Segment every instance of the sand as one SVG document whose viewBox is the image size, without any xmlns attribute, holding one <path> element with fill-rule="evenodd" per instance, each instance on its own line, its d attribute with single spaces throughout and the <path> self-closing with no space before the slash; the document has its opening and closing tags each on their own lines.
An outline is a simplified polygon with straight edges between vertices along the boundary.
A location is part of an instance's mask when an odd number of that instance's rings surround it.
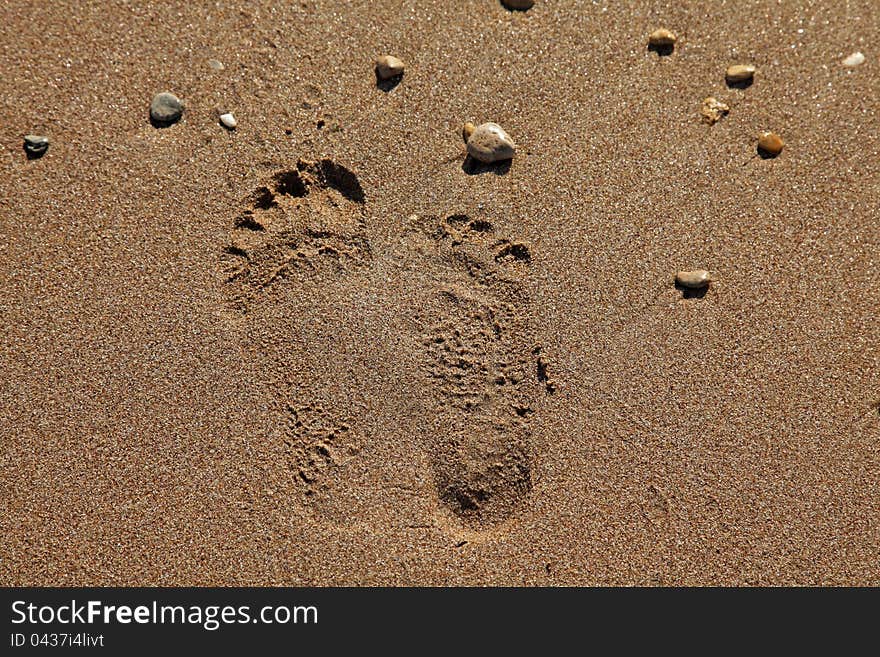
<svg viewBox="0 0 880 657">
<path fill-rule="evenodd" d="M 874 2 L 537 2 L 529 12 L 508 12 L 496 1 L 29 2 L 10 0 L 0 7 L 0 311 L 0 583 L 7 585 L 313 585 L 880 584 L 880 226 L 879 13 Z M 463 122 L 497 121 L 518 144 L 510 167 L 475 167 L 464 164 Z M 187 106 L 181 122 L 161 130 L 149 123 L 148 104 L 162 90 L 176 94 Z M 377 88 L 373 61 L 383 53 L 402 58 L 407 71 L 394 87 Z M 706 294 L 685 294 L 671 283 L 676 271 L 708 269 L 715 279 Z M 748 89 L 727 88 L 723 72 L 734 63 L 753 63 L 759 71 Z M 775 160 L 755 157 L 757 135 L 766 129 L 782 135 L 787 147 Z M 671 56 L 647 52 L 647 34 L 662 25 L 680 37 Z M 699 109 L 708 95 L 730 106 L 730 114 L 709 127 Z M 44 157 L 28 161 L 21 140 L 28 133 L 51 137 Z M 867 59 L 848 69 L 839 62 L 858 49 Z M 235 113 L 235 132 L 218 124 L 221 112 Z"/>
</svg>

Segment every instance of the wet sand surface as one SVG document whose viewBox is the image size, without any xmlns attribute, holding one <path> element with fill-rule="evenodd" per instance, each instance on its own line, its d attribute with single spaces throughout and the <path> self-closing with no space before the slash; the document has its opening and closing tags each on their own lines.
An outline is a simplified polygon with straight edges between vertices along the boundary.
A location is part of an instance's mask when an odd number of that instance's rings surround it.
<svg viewBox="0 0 880 657">
<path fill-rule="evenodd" d="M 0 582 L 6 585 L 880 584 L 880 140 L 879 13 L 874 2 L 548 2 L 514 13 L 496 1 L 12 2 L 0 7 L 0 312 Z M 513 164 L 485 168 L 464 162 L 463 122 L 497 121 L 518 143 Z M 149 101 L 162 90 L 176 94 L 186 106 L 181 122 L 159 130 L 148 121 Z M 407 70 L 397 85 L 378 89 L 372 61 L 383 53 L 402 58 Z M 682 269 L 707 269 L 715 279 L 705 294 L 682 293 L 672 279 Z M 774 160 L 756 157 L 757 136 L 766 129 L 781 134 L 787 148 Z M 647 34 L 663 26 L 679 35 L 671 56 L 647 51 Z M 723 72 L 735 62 L 757 66 L 754 85 L 728 88 Z M 709 127 L 699 114 L 707 95 L 729 104 L 729 114 Z M 31 133 L 50 136 L 48 153 L 28 161 L 21 139 Z M 842 58 L 862 50 L 866 63 L 846 69 Z M 217 120 L 231 110 L 239 125 L 229 132 Z"/>
</svg>

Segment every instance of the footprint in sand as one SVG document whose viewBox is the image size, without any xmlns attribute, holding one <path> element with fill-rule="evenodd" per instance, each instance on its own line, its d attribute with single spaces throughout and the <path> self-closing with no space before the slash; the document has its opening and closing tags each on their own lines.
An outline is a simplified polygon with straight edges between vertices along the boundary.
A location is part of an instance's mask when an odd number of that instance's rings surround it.
<svg viewBox="0 0 880 657">
<path fill-rule="evenodd" d="M 329 482 L 334 480 L 339 470 L 359 454 L 362 448 L 361 439 L 348 422 L 339 419 L 325 404 L 315 401 L 302 404 L 288 403 L 285 408 L 284 449 L 287 464 L 293 474 L 296 486 L 306 498 L 319 498 L 333 492 Z"/>
<path fill-rule="evenodd" d="M 286 309 L 290 299 L 285 294 L 333 276 L 341 276 L 370 264 L 373 257 L 366 230 L 364 193 L 354 173 L 328 159 L 309 162 L 300 160 L 294 168 L 274 170 L 242 203 L 232 221 L 229 239 L 221 254 L 220 271 L 224 287 L 225 317 L 248 323 L 248 332 L 258 326 L 270 333 L 272 343 L 285 344 L 292 325 L 284 313 L 273 313 L 276 305 Z M 362 450 L 362 436 L 347 419 L 330 410 L 342 406 L 322 396 L 321 384 L 290 362 L 289 347 L 272 351 L 265 366 L 265 377 L 277 418 L 277 448 L 291 473 L 289 484 L 304 504 L 322 506 L 322 500 L 340 488 L 345 468 Z"/>
<path fill-rule="evenodd" d="M 422 441 L 429 460 L 439 508 L 449 513 L 459 527 L 480 531 L 503 523 L 522 507 L 533 489 L 536 451 L 530 424 L 541 399 L 555 390 L 549 371 L 549 364 L 538 345 L 530 319 L 530 300 L 525 283 L 532 257 L 528 244 L 499 238 L 489 221 L 460 214 L 446 217 L 411 218 L 403 262 L 392 260 L 381 264 L 406 268 L 410 271 L 399 307 L 412 308 L 421 333 L 414 342 L 422 347 L 414 357 L 421 367 L 431 418 Z M 352 172 L 326 159 L 276 171 L 251 193 L 236 217 L 222 261 L 228 307 L 239 318 L 267 311 L 266 304 L 287 304 L 287 285 L 306 286 L 312 274 L 324 271 L 344 276 L 376 264 L 365 224 L 364 193 Z M 320 402 L 320 381 L 301 381 L 296 394 L 292 385 L 282 392 L 279 404 L 285 459 L 290 467 L 293 484 L 307 499 L 329 494 L 325 483 L 364 448 L 364 439 L 351 423 L 326 409 L 336 407 Z"/>
<path fill-rule="evenodd" d="M 272 295 L 273 288 L 299 273 L 330 266 L 340 271 L 367 264 L 373 258 L 365 227 L 364 194 L 356 175 L 327 158 L 314 162 L 300 161 L 295 168 L 276 171 L 247 198 L 235 220 L 230 242 L 224 249 L 222 268 L 227 288 L 227 299 L 230 309 L 238 313 L 245 314 Z"/>
<path fill-rule="evenodd" d="M 530 299 L 523 282 L 532 261 L 529 246 L 497 237 L 490 222 L 459 214 L 444 219 L 411 217 L 424 244 L 414 249 L 427 259 L 425 288 L 430 291 L 417 318 L 424 331 L 423 369 L 436 401 L 432 425 L 423 440 L 430 459 L 439 501 L 465 527 L 482 531 L 513 516 L 532 492 L 536 452 L 530 425 L 540 399 L 556 390 L 548 372 L 549 364 L 536 345 L 530 321 Z"/>
</svg>

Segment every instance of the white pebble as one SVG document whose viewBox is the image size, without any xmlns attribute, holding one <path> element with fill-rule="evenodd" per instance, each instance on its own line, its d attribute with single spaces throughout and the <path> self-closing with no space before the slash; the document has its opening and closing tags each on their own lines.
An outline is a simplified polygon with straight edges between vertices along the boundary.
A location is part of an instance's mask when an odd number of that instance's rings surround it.
<svg viewBox="0 0 880 657">
<path fill-rule="evenodd" d="M 228 129 L 233 130 L 237 127 L 237 121 L 232 113 L 225 113 L 220 115 L 219 119 L 222 125 Z"/>
<path fill-rule="evenodd" d="M 738 64 L 727 67 L 726 74 L 727 83 L 731 85 L 747 83 L 750 84 L 753 80 L 756 69 L 753 65 L 747 64 Z"/>
<path fill-rule="evenodd" d="M 843 66 L 850 67 L 855 67 L 860 65 L 865 62 L 865 57 L 863 53 L 857 51 L 853 53 L 844 59 L 842 61 Z"/>
<path fill-rule="evenodd" d="M 700 289 L 708 286 L 713 280 L 710 273 L 706 270 L 693 270 L 691 271 L 679 271 L 675 277 L 675 282 L 680 286 L 692 289 Z"/>
<path fill-rule="evenodd" d="M 508 134 L 497 124 L 488 122 L 474 128 L 467 141 L 467 151 L 471 157 L 484 163 L 490 163 L 512 159 L 515 153 L 515 144 Z"/>
</svg>

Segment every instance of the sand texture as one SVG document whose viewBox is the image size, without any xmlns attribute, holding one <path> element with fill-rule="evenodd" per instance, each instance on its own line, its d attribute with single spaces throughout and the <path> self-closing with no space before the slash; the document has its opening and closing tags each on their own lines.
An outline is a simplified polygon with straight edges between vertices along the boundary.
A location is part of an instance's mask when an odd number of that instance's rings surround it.
<svg viewBox="0 0 880 657">
<path fill-rule="evenodd" d="M 880 584 L 880 14 L 875 0 L 691 2 L 538 0 L 529 11 L 509 11 L 497 0 L 343 0 L 179 2 L 48 2 L 5 0 L 0 12 L 0 585 L 313 585 Z M 465 159 L 465 122 L 500 124 L 517 144 L 513 161 L 485 166 Z M 162 129 L 150 123 L 149 102 L 168 90 L 186 107 L 180 121 Z M 375 59 L 387 53 L 406 63 L 404 76 L 377 82 Z M 679 37 L 668 57 L 647 49 L 647 35 L 661 26 Z M 757 67 L 752 86 L 727 86 L 724 73 L 732 63 Z M 677 289 L 676 271 L 709 270 L 709 289 Z M 779 133 L 786 147 L 776 159 L 756 156 L 762 131 Z M 22 146 L 25 134 L 49 136 L 49 151 L 29 160 Z M 729 107 L 712 125 L 700 113 L 707 96 Z M 840 61 L 859 50 L 865 63 L 847 68 Z M 219 124 L 223 112 L 235 113 L 234 131 Z"/>
</svg>

